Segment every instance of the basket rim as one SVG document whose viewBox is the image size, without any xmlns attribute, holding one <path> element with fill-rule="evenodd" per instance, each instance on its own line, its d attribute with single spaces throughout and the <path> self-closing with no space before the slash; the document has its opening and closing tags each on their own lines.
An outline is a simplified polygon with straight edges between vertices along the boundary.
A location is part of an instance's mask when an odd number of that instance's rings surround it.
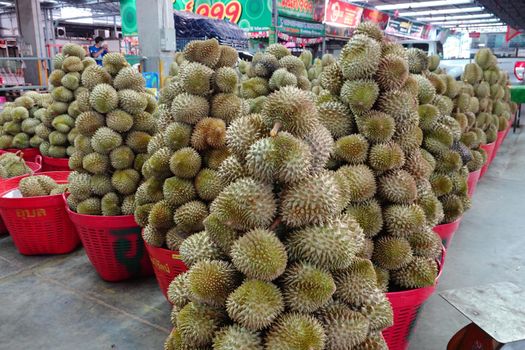
<svg viewBox="0 0 525 350">
<path fill-rule="evenodd" d="M 457 219 L 452 222 L 443 224 L 440 224 L 433 227 L 442 227 L 458 225 L 461 221 L 463 217 L 463 215 Z"/>
<path fill-rule="evenodd" d="M 48 163 L 62 163 L 69 162 L 69 158 L 65 157 L 64 158 L 60 158 L 50 157 L 42 155 L 43 161 L 47 162 Z"/>
<path fill-rule="evenodd" d="M 489 149 L 494 147 L 496 143 L 496 141 L 493 141 L 493 142 L 485 144 L 478 146 L 481 148 L 489 148 Z"/>
<path fill-rule="evenodd" d="M 40 153 L 39 148 L 37 147 L 29 147 L 27 148 L 20 148 L 22 149 L 14 148 L 0 149 L 0 151 L 7 152 L 12 152 L 14 153 L 18 151 L 22 151 L 27 150 L 26 152 L 30 150 L 35 150 L 36 153 L 37 151 L 39 155 Z"/>
<path fill-rule="evenodd" d="M 480 169 L 473 171 L 469 172 L 469 176 L 475 176 L 476 173 L 481 173 L 481 167 Z"/>
<path fill-rule="evenodd" d="M 26 165 L 30 168 L 31 172 L 31 173 L 13 177 L 7 178 L 0 178 L 0 181 L 7 181 L 19 178 L 21 179 L 22 178 L 39 173 L 42 168 L 42 164 L 41 163 L 25 161 Z"/>
<path fill-rule="evenodd" d="M 107 216 L 97 215 L 93 215 L 79 214 L 71 210 L 67 204 L 67 197 L 65 194 L 61 194 L 62 198 L 65 204 L 65 208 L 72 222 L 79 225 L 85 226 L 87 221 L 92 228 L 103 228 L 107 229 L 119 227 L 134 227 L 139 226 L 135 220 L 134 215 Z"/>
<path fill-rule="evenodd" d="M 2 207 L 2 203 L 12 203 L 16 201 L 21 204 L 35 204 L 31 203 L 36 199 L 43 200 L 54 200 L 62 196 L 62 194 L 29 197 L 13 198 L 2 197 L 7 193 L 18 187 L 19 181 L 26 177 L 31 176 L 28 174 L 22 176 L 6 179 L 5 182 L 16 182 L 16 187 L 14 187 L 4 191 L 0 191 L 0 207 Z M 58 175 L 58 173 L 65 175 L 65 173 L 71 173 L 68 171 L 52 171 L 46 172 L 38 173 L 32 176 L 46 175 L 53 178 L 53 175 Z M 59 184 L 67 184 L 67 180 L 59 180 L 53 179 Z"/>
</svg>

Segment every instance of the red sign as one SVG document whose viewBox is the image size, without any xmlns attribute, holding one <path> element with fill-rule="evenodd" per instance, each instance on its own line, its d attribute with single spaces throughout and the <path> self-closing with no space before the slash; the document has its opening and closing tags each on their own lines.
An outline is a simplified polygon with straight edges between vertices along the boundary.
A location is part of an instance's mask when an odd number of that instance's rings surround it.
<svg viewBox="0 0 525 350">
<path fill-rule="evenodd" d="M 328 23 L 333 23 L 350 27 L 356 27 L 360 23 L 362 12 L 363 14 L 363 8 L 338 0 L 329 0 L 326 8 L 325 21 Z"/>
<path fill-rule="evenodd" d="M 365 8 L 363 12 L 362 19 L 364 21 L 370 21 L 376 23 L 380 26 L 380 28 L 384 30 L 386 28 L 389 18 L 388 14 L 379 11 L 374 9 Z"/>
<path fill-rule="evenodd" d="M 507 30 L 505 38 L 506 38 L 506 42 L 509 42 L 513 38 L 517 36 L 522 33 L 522 32 L 513 28 L 509 26 L 507 26 Z"/>
<path fill-rule="evenodd" d="M 480 38 L 480 32 L 470 32 L 469 34 L 469 38 Z"/>
<path fill-rule="evenodd" d="M 525 61 L 519 61 L 515 62 L 514 70 L 514 74 L 516 78 L 520 81 L 522 81 L 524 77 L 525 67 Z"/>
</svg>

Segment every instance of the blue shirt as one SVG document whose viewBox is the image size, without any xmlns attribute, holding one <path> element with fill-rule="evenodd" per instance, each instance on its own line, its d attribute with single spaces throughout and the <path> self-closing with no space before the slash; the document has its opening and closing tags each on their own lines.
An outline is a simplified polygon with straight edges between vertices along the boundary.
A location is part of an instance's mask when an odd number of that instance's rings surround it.
<svg viewBox="0 0 525 350">
<path fill-rule="evenodd" d="M 108 51 L 105 49 L 103 50 L 98 57 L 95 58 L 94 55 L 102 48 L 98 48 L 94 45 L 89 47 L 89 52 L 91 57 L 96 59 L 98 64 L 101 65 L 102 65 L 102 61 L 101 60 L 106 53 L 107 55 Z"/>
</svg>

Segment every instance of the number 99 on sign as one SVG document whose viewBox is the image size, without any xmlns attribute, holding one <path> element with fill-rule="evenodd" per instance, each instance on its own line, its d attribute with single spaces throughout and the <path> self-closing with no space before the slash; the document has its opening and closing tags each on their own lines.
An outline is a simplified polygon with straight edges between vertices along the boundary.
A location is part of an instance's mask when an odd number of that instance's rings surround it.
<svg viewBox="0 0 525 350">
<path fill-rule="evenodd" d="M 227 19 L 233 23 L 238 23 L 241 16 L 242 10 L 242 5 L 237 1 L 232 1 L 225 5 L 223 2 L 217 2 L 210 6 L 209 4 L 202 4 L 198 6 L 195 12 L 197 14 L 221 20 Z"/>
</svg>

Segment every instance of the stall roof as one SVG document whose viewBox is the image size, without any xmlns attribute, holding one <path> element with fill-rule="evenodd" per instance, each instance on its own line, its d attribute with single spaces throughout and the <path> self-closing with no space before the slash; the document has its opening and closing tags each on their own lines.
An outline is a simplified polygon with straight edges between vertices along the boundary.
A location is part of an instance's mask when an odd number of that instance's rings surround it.
<svg viewBox="0 0 525 350">
<path fill-rule="evenodd" d="M 379 10 L 391 13 L 395 13 L 400 16 L 416 20 L 416 21 L 426 23 L 446 28 L 469 30 L 473 31 L 479 28 L 492 28 L 496 31 L 503 31 L 507 24 L 512 26 L 521 27 L 525 26 L 525 0 L 502 1 L 498 0 L 419 0 L 412 1 L 394 0 L 370 0 L 363 4 L 370 7 L 374 7 Z"/>
<path fill-rule="evenodd" d="M 216 38 L 222 44 L 226 44 L 234 47 L 239 50 L 248 48 L 248 39 L 246 33 L 236 25 L 228 21 L 224 21 L 213 19 L 192 13 L 183 11 L 174 11 L 174 16 L 176 33 L 177 45 L 178 50 L 182 49 L 188 41 L 199 39 Z"/>
</svg>

